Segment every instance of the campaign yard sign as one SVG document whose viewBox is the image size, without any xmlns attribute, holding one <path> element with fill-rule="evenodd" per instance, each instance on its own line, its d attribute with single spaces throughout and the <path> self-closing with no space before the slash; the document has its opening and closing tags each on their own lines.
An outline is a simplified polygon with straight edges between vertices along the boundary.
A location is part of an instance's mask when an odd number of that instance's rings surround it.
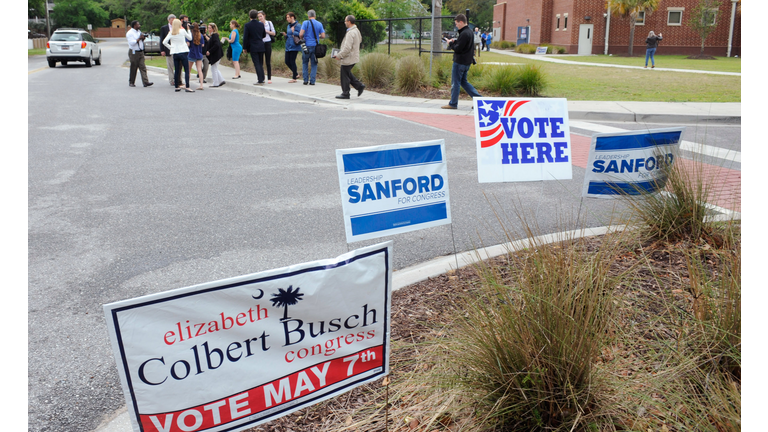
<svg viewBox="0 0 768 432">
<path fill-rule="evenodd" d="M 450 200 L 444 139 L 431 141 L 386 145 L 363 148 L 336 150 L 339 179 L 347 242 L 351 242 L 387 236 L 451 223 Z"/>
<path fill-rule="evenodd" d="M 333 259 L 316 261 L 108 304 L 104 308 L 112 344 L 134 432 L 241 431 L 329 398 L 389 373 L 389 329 L 392 270 L 391 241 L 353 251 Z"/>
<path fill-rule="evenodd" d="M 510 182 L 572 179 L 571 148 L 567 103 L 566 99 L 527 98 L 474 98 L 474 108 L 478 173 L 478 182 Z"/>
<path fill-rule="evenodd" d="M 658 192 L 664 188 L 667 180 L 665 168 L 673 164 L 678 153 L 680 142 L 684 127 L 610 133 L 593 134 L 582 193 L 582 197 L 601 198 L 615 198 L 623 196 Z"/>
</svg>

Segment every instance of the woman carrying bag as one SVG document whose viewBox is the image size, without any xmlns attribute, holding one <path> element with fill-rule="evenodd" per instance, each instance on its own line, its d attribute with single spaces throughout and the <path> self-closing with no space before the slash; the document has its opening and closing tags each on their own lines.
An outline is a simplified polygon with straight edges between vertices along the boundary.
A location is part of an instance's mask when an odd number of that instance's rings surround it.
<svg viewBox="0 0 768 432">
<path fill-rule="evenodd" d="M 271 21 L 267 21 L 264 11 L 258 11 L 258 18 L 260 22 L 264 25 L 266 35 L 263 39 L 265 47 L 265 58 L 267 77 L 267 83 L 271 85 L 271 60 L 272 48 L 271 43 L 273 42 L 276 35 L 275 27 Z"/>
<path fill-rule="evenodd" d="M 169 49 L 174 61 L 175 73 L 175 92 L 181 91 L 181 68 L 184 67 L 185 76 L 186 92 L 195 92 L 189 86 L 189 70 L 188 55 L 189 49 L 186 41 L 192 41 L 192 36 L 190 32 L 182 27 L 182 22 L 178 19 L 174 19 L 171 32 L 166 37 L 162 43 Z"/>
<path fill-rule="evenodd" d="M 301 23 L 296 20 L 296 15 L 292 12 L 288 12 L 286 15 L 286 19 L 288 23 L 287 28 L 287 32 L 282 32 L 282 35 L 286 37 L 285 52 L 285 63 L 292 72 L 292 78 L 288 83 L 296 83 L 299 75 L 296 63 L 297 54 L 301 51 L 300 42 L 300 36 Z"/>
<path fill-rule="evenodd" d="M 225 84 L 223 77 L 218 68 L 220 60 L 223 58 L 223 50 L 221 41 L 218 33 L 218 29 L 215 23 L 208 24 L 208 30 L 205 36 L 207 42 L 206 44 L 207 48 L 206 55 L 209 61 L 213 82 L 212 87 L 219 87 Z"/>
</svg>

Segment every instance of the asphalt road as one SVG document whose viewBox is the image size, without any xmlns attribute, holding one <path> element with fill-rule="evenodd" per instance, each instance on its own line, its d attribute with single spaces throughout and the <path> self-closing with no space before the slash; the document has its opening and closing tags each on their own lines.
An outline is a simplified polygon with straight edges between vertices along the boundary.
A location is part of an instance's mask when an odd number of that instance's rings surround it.
<svg viewBox="0 0 768 432">
<path fill-rule="evenodd" d="M 520 229 L 515 208 L 529 214 L 542 234 L 574 227 L 584 170 L 574 167 L 573 180 L 509 184 L 478 184 L 474 139 L 374 113 L 347 110 L 334 106 L 283 101 L 224 89 L 208 89 L 191 94 L 175 93 L 162 75 L 151 73 L 152 88 L 128 88 L 127 47 L 117 41 L 102 43 L 103 65 L 89 68 L 77 63 L 52 69 L 39 57 L 29 59 L 28 191 L 28 429 L 36 431 L 90 431 L 124 403 L 101 306 L 106 303 L 200 283 L 338 255 L 351 249 L 390 238 L 346 245 L 334 149 L 439 139 L 446 140 L 453 224 L 394 236 L 394 267 L 398 269 L 442 255 L 506 241 L 504 230 Z M 598 227 L 612 222 L 613 202 L 584 200 L 579 224 Z M 718 129 L 717 135 L 740 136 L 740 128 Z"/>
</svg>

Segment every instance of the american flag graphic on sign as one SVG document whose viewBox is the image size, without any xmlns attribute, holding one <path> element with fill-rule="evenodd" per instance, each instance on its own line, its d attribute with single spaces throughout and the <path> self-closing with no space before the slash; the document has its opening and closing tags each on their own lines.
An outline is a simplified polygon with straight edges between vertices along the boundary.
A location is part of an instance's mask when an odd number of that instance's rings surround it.
<svg viewBox="0 0 768 432">
<path fill-rule="evenodd" d="M 528 100 L 494 100 L 490 101 L 484 100 L 478 105 L 478 127 L 480 135 L 481 148 L 485 148 L 493 146 L 499 142 L 504 136 L 504 130 L 501 121 L 501 117 L 512 117 L 517 109 L 530 101 Z"/>
</svg>

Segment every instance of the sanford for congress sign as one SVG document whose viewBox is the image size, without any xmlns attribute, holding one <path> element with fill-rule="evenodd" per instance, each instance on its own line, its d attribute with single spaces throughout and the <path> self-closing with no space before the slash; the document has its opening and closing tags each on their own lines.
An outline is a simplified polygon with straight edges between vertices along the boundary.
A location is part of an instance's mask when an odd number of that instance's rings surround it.
<svg viewBox="0 0 768 432">
<path fill-rule="evenodd" d="M 391 246 L 391 242 L 356 250 L 335 259 L 317 261 L 109 304 L 104 307 L 113 348 L 134 431 L 155 432 L 228 431 L 243 430 L 337 395 L 388 374 L 391 267 Z"/>
<path fill-rule="evenodd" d="M 477 151 L 478 175 L 479 182 L 507 182 L 572 179 L 571 156 L 571 146 L 567 106 L 567 101 L 563 99 L 474 98 Z"/>
</svg>

